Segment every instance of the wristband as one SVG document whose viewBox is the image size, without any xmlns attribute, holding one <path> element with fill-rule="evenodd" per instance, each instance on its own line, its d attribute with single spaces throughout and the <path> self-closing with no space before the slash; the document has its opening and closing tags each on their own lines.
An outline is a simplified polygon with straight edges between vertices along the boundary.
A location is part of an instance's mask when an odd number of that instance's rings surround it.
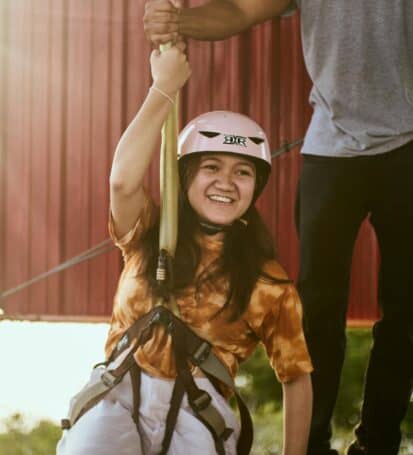
<svg viewBox="0 0 413 455">
<path fill-rule="evenodd" d="M 150 90 L 154 90 L 161 94 L 163 96 L 170 101 L 171 104 L 174 104 L 174 102 L 173 98 L 166 93 L 162 90 L 155 86 L 151 86 L 150 89 Z"/>
</svg>

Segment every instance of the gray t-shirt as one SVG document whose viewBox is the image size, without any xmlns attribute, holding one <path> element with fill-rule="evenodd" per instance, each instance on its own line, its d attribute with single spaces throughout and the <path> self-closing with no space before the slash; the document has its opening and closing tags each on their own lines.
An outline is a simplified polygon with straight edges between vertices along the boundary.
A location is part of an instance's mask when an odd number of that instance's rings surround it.
<svg viewBox="0 0 413 455">
<path fill-rule="evenodd" d="M 395 149 L 413 139 L 413 0 L 296 0 L 301 12 L 301 29 L 305 62 L 313 84 L 310 99 L 314 111 L 301 153 L 329 156 L 357 156 L 379 154 Z"/>
</svg>

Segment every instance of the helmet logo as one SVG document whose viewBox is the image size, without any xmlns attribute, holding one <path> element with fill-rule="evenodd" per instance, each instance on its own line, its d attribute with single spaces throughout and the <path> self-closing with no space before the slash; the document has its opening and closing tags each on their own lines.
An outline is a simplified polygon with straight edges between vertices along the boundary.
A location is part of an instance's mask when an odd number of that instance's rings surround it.
<svg viewBox="0 0 413 455">
<path fill-rule="evenodd" d="M 247 137 L 232 135 L 224 135 L 224 144 L 238 145 L 242 146 L 247 147 L 246 142 Z"/>
</svg>

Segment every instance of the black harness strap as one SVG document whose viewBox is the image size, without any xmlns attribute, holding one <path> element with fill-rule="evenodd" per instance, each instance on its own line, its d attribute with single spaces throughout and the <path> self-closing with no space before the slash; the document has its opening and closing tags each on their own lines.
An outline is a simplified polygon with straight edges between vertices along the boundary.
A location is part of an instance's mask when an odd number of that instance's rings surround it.
<svg viewBox="0 0 413 455">
<path fill-rule="evenodd" d="M 181 380 L 177 376 L 174 386 L 165 425 L 165 431 L 164 438 L 162 444 L 162 450 L 159 455 L 166 455 L 169 448 L 175 427 L 180 408 L 185 391 L 184 385 Z"/>
<path fill-rule="evenodd" d="M 173 336 L 173 343 L 177 340 L 181 344 L 184 355 L 178 357 L 189 358 L 193 364 L 198 366 L 213 384 L 218 380 L 222 382 L 232 390 L 236 398 L 238 408 L 240 412 L 241 430 L 237 444 L 237 455 L 248 455 L 251 450 L 253 438 L 253 423 L 248 409 L 244 402 L 235 388 L 233 382 L 224 366 L 213 356 L 210 344 L 199 337 L 179 319 L 174 317 L 171 313 L 167 312 L 166 314 L 159 317 L 159 321 L 168 327 L 173 320 L 174 335 Z M 214 420 L 215 416 L 210 414 L 209 409 L 200 412 L 198 416 L 208 428 L 212 431 L 209 425 L 202 419 L 202 415 L 209 421 Z M 193 382 L 192 374 L 190 376 Z"/>
<path fill-rule="evenodd" d="M 226 427 L 225 421 L 221 415 L 211 403 L 211 396 L 204 390 L 198 388 L 192 375 L 187 360 L 188 356 L 184 333 L 177 326 L 174 319 L 170 328 L 178 379 L 182 382 L 188 397 L 188 401 L 195 415 L 208 429 L 211 433 L 213 437 L 218 455 L 225 455 L 224 442 L 230 435 L 234 431 Z"/>
<path fill-rule="evenodd" d="M 238 438 L 237 445 L 237 455 L 249 455 L 251 450 L 253 438 L 253 425 L 252 421 L 251 416 L 247 407 L 242 399 L 236 390 L 232 390 L 236 399 L 238 409 L 241 422 L 241 431 Z M 216 377 L 212 375 L 207 371 L 203 370 L 203 372 L 219 393 L 219 382 Z"/>
<path fill-rule="evenodd" d="M 199 366 L 212 383 L 221 381 L 232 390 L 235 395 L 239 411 L 240 411 L 241 429 L 237 445 L 237 455 L 249 455 L 252 446 L 253 436 L 253 426 L 249 410 L 235 388 L 233 382 L 224 366 L 212 353 L 210 344 L 197 335 L 179 319 L 163 306 L 158 306 L 137 321 L 125 332 L 116 349 L 116 356 L 128 347 L 130 341 L 136 338 L 140 339 L 138 344 L 143 344 L 150 337 L 152 324 L 162 324 L 172 334 L 172 341 L 175 351 L 177 342 L 179 347 L 179 354 L 174 352 L 177 370 L 180 380 L 184 380 L 183 386 L 188 395 L 189 402 L 198 418 L 207 426 L 216 441 L 225 440 L 229 435 L 231 430 L 225 428 L 222 417 L 210 403 L 210 398 L 207 392 L 199 390 L 194 381 L 187 363 L 187 358 L 195 365 Z M 172 419 L 174 414 L 178 415 L 179 408 L 174 411 L 170 410 L 170 426 L 175 425 L 176 419 Z M 183 368 L 178 368 L 179 359 L 183 359 Z M 173 428 L 167 429 L 173 433 Z"/>
<path fill-rule="evenodd" d="M 137 363 L 135 362 L 133 366 L 131 367 L 130 371 L 132 387 L 133 397 L 133 410 L 132 417 L 136 426 L 138 433 L 139 431 L 139 416 L 140 400 L 141 378 L 141 369 Z"/>
<path fill-rule="evenodd" d="M 250 454 L 251 449 L 253 440 L 253 425 L 252 421 L 251 416 L 247 407 L 242 399 L 238 393 L 235 393 L 236 400 L 240 415 L 241 425 L 241 431 L 237 443 L 237 455 L 246 455 Z"/>
<path fill-rule="evenodd" d="M 83 404 L 80 410 L 76 414 L 73 420 L 69 419 L 61 419 L 61 425 L 62 429 L 70 429 L 77 421 L 80 418 L 89 410 L 108 394 L 113 387 L 120 383 L 124 376 L 136 363 L 132 350 L 125 358 L 121 364 L 117 367 L 109 370 L 107 369 L 101 374 L 100 380 L 104 387 L 100 387 L 98 392 L 93 391 L 88 398 L 83 398 Z M 87 392 L 85 388 L 79 393 Z M 98 363 L 95 368 L 100 365 Z M 103 362 L 104 365 L 107 362 Z"/>
<path fill-rule="evenodd" d="M 250 453 L 253 437 L 252 421 L 248 409 L 237 392 L 233 379 L 227 369 L 212 351 L 210 344 L 201 338 L 164 306 L 156 306 L 127 329 L 112 353 L 108 361 L 104 363 L 106 367 L 98 380 L 93 382 L 79 392 L 70 408 L 68 418 L 62 421 L 62 427 L 68 429 L 86 412 L 108 393 L 115 386 L 121 381 L 125 374 L 129 371 L 131 375 L 133 389 L 133 418 L 138 430 L 139 415 L 141 371 L 136 362 L 134 355 L 139 346 L 143 345 L 151 336 L 153 325 L 162 324 L 171 335 L 177 373 L 177 377 L 171 397 L 171 404 L 167 416 L 165 432 L 161 454 L 166 454 L 170 444 L 182 400 L 186 391 L 189 403 L 195 415 L 209 430 L 214 438 L 216 449 L 219 455 L 225 455 L 224 441 L 229 437 L 233 430 L 226 427 L 225 421 L 222 416 L 212 404 L 211 396 L 204 390 L 198 388 L 190 370 L 190 364 L 198 366 L 214 386 L 218 382 L 228 387 L 235 395 L 240 413 L 241 425 L 241 431 L 237 445 L 237 455 L 246 455 Z"/>
</svg>

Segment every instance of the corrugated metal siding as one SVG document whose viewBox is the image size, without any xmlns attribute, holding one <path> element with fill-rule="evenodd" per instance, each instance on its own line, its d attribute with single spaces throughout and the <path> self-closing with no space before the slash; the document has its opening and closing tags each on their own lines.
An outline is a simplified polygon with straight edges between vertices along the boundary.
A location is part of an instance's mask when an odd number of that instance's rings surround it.
<svg viewBox="0 0 413 455">
<path fill-rule="evenodd" d="M 4 85 L 4 171 L 2 259 L 3 275 L 2 289 L 6 289 L 42 272 L 79 253 L 107 237 L 106 227 L 108 195 L 107 182 L 112 153 L 123 127 L 122 70 L 124 26 L 123 3 L 98 0 L 91 2 L 54 0 L 4 1 L 3 63 L 2 74 L 6 81 Z M 8 313 L 43 315 L 107 315 L 110 311 L 112 298 L 119 268 L 119 255 L 114 252 L 35 285 L 8 299 L 5 308 Z"/>
<path fill-rule="evenodd" d="M 136 112 L 150 84 L 148 60 L 150 52 L 142 28 L 144 1 L 76 0 L 11 0 L 1 2 L 1 26 L 0 116 L 3 132 L 1 140 L 1 286 L 4 291 L 46 270 L 107 238 L 108 178 L 112 155 L 121 133 Z M 298 18 L 296 16 L 268 22 L 232 39 L 215 43 L 190 42 L 188 52 L 194 75 L 180 97 L 182 124 L 200 113 L 214 109 L 229 109 L 249 114 L 269 132 L 272 149 L 302 137 L 312 112 L 307 101 L 310 84 L 302 61 Z M 82 319 L 109 315 L 120 266 L 120 255 L 114 251 L 35 285 L 2 303 L 5 313 L 27 317 L 31 315 L 52 319 L 56 316 Z M 276 159 L 270 182 L 258 205 L 277 240 L 281 262 L 295 280 L 298 270 L 298 251 L 294 220 L 294 200 L 300 165 L 298 148 Z M 376 297 L 378 255 L 374 237 L 365 224 L 356 246 L 349 317 L 355 320 L 369 320 L 377 316 Z M 155 162 L 148 173 L 147 184 L 158 194 L 158 170 Z"/>
</svg>

